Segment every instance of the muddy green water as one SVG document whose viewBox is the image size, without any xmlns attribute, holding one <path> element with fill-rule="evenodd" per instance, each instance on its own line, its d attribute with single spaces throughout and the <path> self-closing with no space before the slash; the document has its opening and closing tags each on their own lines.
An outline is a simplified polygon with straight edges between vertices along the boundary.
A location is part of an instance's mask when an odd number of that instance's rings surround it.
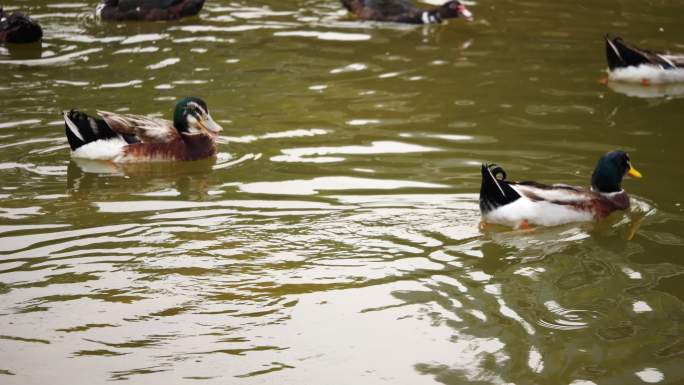
<svg viewBox="0 0 684 385">
<path fill-rule="evenodd" d="M 138 384 L 518 384 L 560 385 L 684 383 L 684 231 L 682 99 L 674 89 L 606 85 L 602 35 L 608 31 L 649 47 L 684 51 L 684 3 L 676 1 L 481 1 L 470 5 L 477 21 L 424 27 L 359 22 L 347 17 L 336 0 L 208 1 L 201 16 L 173 23 L 101 24 L 91 16 L 97 1 L 4 1 L 5 8 L 27 10 L 42 23 L 46 34 L 41 50 L 0 47 L 0 384 L 98 384 L 116 380 Z M 203 96 L 223 130 L 216 161 L 120 167 L 71 161 L 60 112 L 73 107 L 169 116 L 175 99 L 188 95 Z M 486 161 L 503 164 L 511 178 L 587 185 L 595 162 L 603 151 L 625 148 L 645 178 L 623 183 L 633 200 L 634 210 L 599 223 L 520 231 L 498 228 L 478 230 L 479 163 Z"/>
</svg>

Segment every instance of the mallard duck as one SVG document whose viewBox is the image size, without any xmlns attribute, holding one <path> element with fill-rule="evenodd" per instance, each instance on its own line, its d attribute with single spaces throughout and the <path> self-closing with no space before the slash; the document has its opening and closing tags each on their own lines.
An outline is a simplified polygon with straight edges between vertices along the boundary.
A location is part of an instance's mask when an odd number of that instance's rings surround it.
<svg viewBox="0 0 684 385">
<path fill-rule="evenodd" d="M 32 19 L 20 12 L 14 12 L 11 14 L 6 13 L 0 5 L 0 43 L 33 43 L 42 40 L 43 32 L 39 24 Z"/>
<path fill-rule="evenodd" d="M 71 148 L 73 157 L 118 162 L 137 162 L 187 160 L 196 160 L 211 157 L 216 154 L 215 141 L 221 128 L 211 117 L 206 103 L 202 99 L 194 97 L 187 97 L 177 101 L 173 115 L 173 121 L 130 114 L 120 114 L 104 111 L 98 111 L 100 118 L 96 118 L 76 110 L 64 111 L 64 115 L 66 135 Z"/>
<path fill-rule="evenodd" d="M 422 9 L 417 7 L 409 0 L 341 0 L 344 7 L 359 18 L 366 20 L 396 22 L 418 24 L 441 23 L 444 19 L 463 17 L 469 20 L 473 18 L 472 13 L 462 4 L 458 1 L 449 1 L 440 6 L 427 9 Z"/>
<path fill-rule="evenodd" d="M 623 151 L 616 150 L 603 155 L 599 160 L 592 174 L 590 189 L 561 184 L 546 185 L 534 182 L 514 182 L 506 180 L 506 172 L 500 167 L 494 164 L 483 164 L 481 169 L 482 177 L 479 204 L 484 223 L 496 223 L 518 228 L 526 228 L 531 225 L 550 226 L 573 222 L 594 221 L 604 218 L 614 211 L 628 209 L 630 204 L 628 194 L 620 187 L 624 175 L 641 178 L 641 174 L 632 166 L 629 155 Z"/>
<path fill-rule="evenodd" d="M 609 80 L 628 82 L 637 82 L 646 84 L 653 83 L 661 83 L 684 82 L 684 55 L 660 53 L 638 48 L 627 43 L 620 37 L 611 38 L 608 34 L 605 37 L 606 55 L 609 69 Z"/>
<path fill-rule="evenodd" d="M 103 0 L 96 8 L 96 15 L 105 20 L 121 21 L 126 20 L 154 21 L 163 20 L 174 20 L 189 16 L 194 16 L 200 12 L 204 4 L 205 0 Z"/>
</svg>

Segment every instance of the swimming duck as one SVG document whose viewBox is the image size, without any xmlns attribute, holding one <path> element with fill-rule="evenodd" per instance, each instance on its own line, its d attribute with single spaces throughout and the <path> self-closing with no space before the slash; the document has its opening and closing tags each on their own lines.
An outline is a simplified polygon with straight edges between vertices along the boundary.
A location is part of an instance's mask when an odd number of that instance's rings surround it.
<svg viewBox="0 0 684 385">
<path fill-rule="evenodd" d="M 422 9 L 417 7 L 409 0 L 340 0 L 347 10 L 361 19 L 367 20 L 395 22 L 417 24 L 441 23 L 445 19 L 463 17 L 469 20 L 473 19 L 472 13 L 462 4 L 458 1 L 449 1 L 440 6 L 427 9 Z"/>
<path fill-rule="evenodd" d="M 22 13 L 18 12 L 14 12 L 11 14 L 5 13 L 0 5 L 0 43 L 33 43 L 41 40 L 43 35 L 42 29 L 38 23 Z"/>
<path fill-rule="evenodd" d="M 130 114 L 120 114 L 98 110 L 99 118 L 93 117 L 77 110 L 65 111 L 64 115 L 66 135 L 71 148 L 73 157 L 80 158 L 111 161 L 116 163 L 184 160 L 196 160 L 215 156 L 216 150 L 215 141 L 221 128 L 211 117 L 206 104 L 201 98 L 187 97 L 176 102 L 172 121 Z"/>
<path fill-rule="evenodd" d="M 203 6 L 205 0 L 104 0 L 96 7 L 96 15 L 105 20 L 112 20 L 116 21 L 129 20 L 151 21 L 166 20 L 174 20 L 189 16 L 193 16 L 199 13 Z"/>
<path fill-rule="evenodd" d="M 680 55 L 660 53 L 638 48 L 627 43 L 620 37 L 611 38 L 608 34 L 605 38 L 606 53 L 609 70 L 609 79 L 615 81 L 634 82 L 638 82 L 646 84 L 653 83 L 657 83 L 680 82 L 684 81 L 684 55 Z"/>
<path fill-rule="evenodd" d="M 614 211 L 628 209 L 630 204 L 628 194 L 620 187 L 624 175 L 641 178 L 641 174 L 632 166 L 629 155 L 623 151 L 616 150 L 605 154 L 599 160 L 592 174 L 590 189 L 561 184 L 546 185 L 534 182 L 514 182 L 506 180 L 506 172 L 500 167 L 494 164 L 483 164 L 481 169 L 482 179 L 479 202 L 484 224 L 489 223 L 496 223 L 518 228 L 526 228 L 532 225 L 551 226 L 574 222 L 593 221 L 604 218 Z"/>
</svg>

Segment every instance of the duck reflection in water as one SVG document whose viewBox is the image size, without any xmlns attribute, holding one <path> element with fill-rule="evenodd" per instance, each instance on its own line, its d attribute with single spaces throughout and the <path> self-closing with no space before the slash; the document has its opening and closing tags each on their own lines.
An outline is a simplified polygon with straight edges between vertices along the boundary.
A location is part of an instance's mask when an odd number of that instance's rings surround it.
<svg viewBox="0 0 684 385">
<path fill-rule="evenodd" d="M 172 196 L 190 200 L 199 200 L 204 199 L 209 195 L 210 185 L 209 177 L 216 162 L 215 157 L 192 162 L 177 162 L 171 167 L 166 163 L 142 163 L 120 164 L 82 159 L 71 159 L 67 169 L 67 192 L 74 197 L 87 197 L 91 200 L 96 199 L 100 200 L 117 199 L 132 192 L 139 194 L 148 194 L 158 196 Z"/>
<path fill-rule="evenodd" d="M 680 98 L 684 97 L 684 83 L 662 84 L 655 84 L 647 86 L 639 84 L 620 82 L 608 82 L 607 84 L 610 89 L 616 92 L 627 96 L 645 99 L 674 98 Z"/>
<path fill-rule="evenodd" d="M 4 46 L 0 46 L 0 60 L 4 60 L 9 59 L 8 62 L 11 60 L 18 60 L 16 61 L 38 59 L 42 58 L 43 50 L 42 43 L 38 42 L 39 43 L 23 44 L 9 44 Z"/>
</svg>

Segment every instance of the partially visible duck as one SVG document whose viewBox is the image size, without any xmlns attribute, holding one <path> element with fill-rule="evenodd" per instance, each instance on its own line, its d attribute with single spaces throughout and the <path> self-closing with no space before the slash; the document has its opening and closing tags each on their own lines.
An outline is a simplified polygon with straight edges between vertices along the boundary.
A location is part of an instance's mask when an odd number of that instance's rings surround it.
<svg viewBox="0 0 684 385">
<path fill-rule="evenodd" d="M 96 8 L 96 15 L 105 20 L 121 21 L 126 20 L 154 21 L 163 20 L 174 20 L 189 16 L 194 16 L 200 12 L 204 4 L 205 0 L 103 0 Z"/>
<path fill-rule="evenodd" d="M 98 110 L 99 118 L 93 117 L 76 110 L 65 111 L 64 115 L 66 135 L 71 148 L 73 157 L 116 162 L 184 161 L 213 157 L 216 153 L 215 141 L 221 128 L 210 116 L 207 105 L 201 98 L 188 97 L 177 101 L 174 111 L 173 121 L 130 114 L 120 114 Z"/>
<path fill-rule="evenodd" d="M 42 39 L 43 33 L 42 29 L 37 22 L 20 12 L 14 12 L 10 14 L 6 12 L 0 6 L 0 43 L 32 43 L 40 41 Z"/>
<path fill-rule="evenodd" d="M 494 223 L 519 228 L 526 228 L 532 225 L 551 226 L 574 222 L 596 221 L 604 218 L 614 211 L 628 209 L 630 205 L 628 196 L 621 186 L 622 179 L 626 174 L 640 179 L 641 174 L 633 168 L 628 154 L 618 150 L 607 153 L 599 159 L 591 178 L 591 189 L 587 189 L 563 184 L 546 185 L 535 182 L 514 182 L 506 180 L 506 172 L 500 167 L 494 164 L 483 164 L 481 169 L 482 179 L 479 202 L 484 223 Z"/>
<path fill-rule="evenodd" d="M 684 81 L 684 55 L 678 54 L 661 53 L 639 48 L 626 43 L 622 38 L 618 37 L 612 38 L 607 34 L 605 40 L 606 54 L 609 70 L 609 79 L 614 81 L 637 82 L 647 84 L 656 83 L 680 82 Z"/>
<path fill-rule="evenodd" d="M 340 0 L 348 11 L 356 15 L 359 19 L 378 21 L 396 22 L 418 24 L 441 23 L 444 19 L 463 17 L 469 20 L 473 18 L 472 14 L 463 4 L 458 1 L 449 1 L 440 6 L 424 9 L 418 8 L 409 0 Z"/>
</svg>

